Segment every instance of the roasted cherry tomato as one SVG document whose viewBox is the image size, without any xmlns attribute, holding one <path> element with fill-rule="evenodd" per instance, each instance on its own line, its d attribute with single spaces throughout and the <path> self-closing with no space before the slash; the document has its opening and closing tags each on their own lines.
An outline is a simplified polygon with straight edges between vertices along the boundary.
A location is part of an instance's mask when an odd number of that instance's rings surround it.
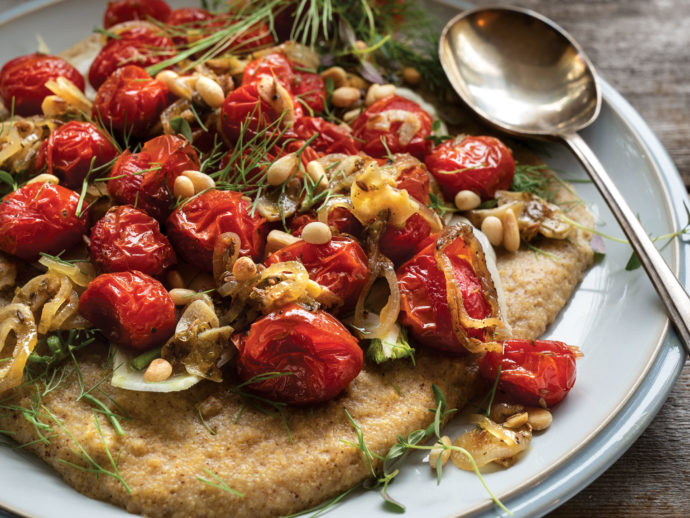
<svg viewBox="0 0 690 518">
<path fill-rule="evenodd" d="M 484 378 L 493 381 L 499 376 L 499 389 L 507 394 L 511 400 L 532 406 L 546 405 L 551 406 L 561 401 L 572 387 L 576 379 L 576 355 L 564 342 L 548 340 L 509 340 L 504 342 L 502 352 L 489 352 L 479 360 L 480 370 Z M 501 370 L 498 374 L 499 365 Z"/>
<path fill-rule="evenodd" d="M 286 132 L 285 136 L 289 138 L 294 138 L 300 141 L 306 141 L 316 135 L 316 137 L 309 146 L 321 155 L 340 153 L 351 155 L 357 154 L 359 150 L 358 142 L 353 138 L 350 130 L 316 117 L 311 117 L 303 116 L 298 119 L 293 126 Z"/>
<path fill-rule="evenodd" d="M 173 26 L 184 26 L 190 28 L 198 28 L 204 25 L 202 22 L 213 19 L 214 15 L 205 9 L 193 7 L 184 7 L 173 10 L 167 18 L 166 23 Z"/>
<path fill-rule="evenodd" d="M 61 76 L 68 79 L 83 91 L 85 86 L 84 78 L 79 71 L 66 61 L 59 57 L 37 53 L 18 57 L 7 62 L 0 70 L 0 96 L 6 108 L 10 111 L 14 103 L 14 113 L 23 116 L 42 114 L 41 105 L 45 97 L 53 93 L 44 84 L 49 80 L 54 80 Z"/>
<path fill-rule="evenodd" d="M 252 324 L 248 333 L 234 336 L 234 341 L 238 349 L 237 370 L 241 379 L 246 381 L 258 375 L 274 372 L 287 374 L 249 385 L 251 389 L 275 401 L 299 405 L 314 404 L 330 400 L 339 394 L 360 373 L 363 363 L 363 355 L 357 341 L 337 319 L 324 311 L 311 312 L 296 304 L 290 304 L 259 319 Z"/>
<path fill-rule="evenodd" d="M 192 146 L 184 139 L 170 135 L 162 135 L 146 142 L 139 153 L 133 154 L 127 149 L 118 159 L 109 173 L 108 190 L 117 203 L 134 205 L 161 222 L 170 214 L 170 209 L 173 199 L 171 195 L 175 178 L 188 169 L 199 170 L 199 158 Z"/>
<path fill-rule="evenodd" d="M 373 157 L 382 157 L 387 156 L 389 151 L 393 153 L 409 153 L 422 161 L 431 144 L 426 138 L 432 132 L 432 118 L 416 103 L 397 95 L 393 95 L 377 101 L 360 114 L 352 123 L 353 135 L 362 142 L 362 151 Z"/>
<path fill-rule="evenodd" d="M 71 121 L 52 131 L 49 137 L 43 142 L 36 161 L 36 169 L 40 170 L 44 168 L 47 173 L 57 175 L 64 185 L 73 189 L 80 189 L 85 178 L 92 171 L 91 178 L 101 176 L 106 173 L 102 168 L 117 156 L 118 151 L 108 137 L 98 128 L 90 122 Z"/>
<path fill-rule="evenodd" d="M 234 54 L 241 53 L 247 53 L 253 50 L 269 46 L 275 43 L 272 33 L 268 25 L 263 22 L 257 22 L 245 30 L 240 32 L 235 32 L 232 38 L 225 46 L 221 47 L 221 52 Z M 242 23 L 242 20 L 231 19 L 227 14 L 218 14 L 215 19 L 214 25 L 219 30 L 228 28 L 235 24 Z"/>
<path fill-rule="evenodd" d="M 118 68 L 127 65 L 136 65 L 144 68 L 161 62 L 173 56 L 175 44 L 173 40 L 148 26 L 136 26 L 118 33 L 117 38 L 110 39 L 94 59 L 89 69 L 88 77 L 91 85 L 96 89 Z"/>
<path fill-rule="evenodd" d="M 334 236 L 328 243 L 320 245 L 300 241 L 283 248 L 269 256 L 265 262 L 267 266 L 276 263 L 290 261 L 300 261 L 305 266 L 312 280 L 327 288 L 338 297 L 343 300 L 343 306 L 338 309 L 345 310 L 353 308 L 368 276 L 369 271 L 367 255 L 357 241 L 345 236 Z"/>
<path fill-rule="evenodd" d="M 397 274 L 401 295 L 401 321 L 410 331 L 416 341 L 430 347 L 450 352 L 461 353 L 466 351 L 454 333 L 452 319 L 447 297 L 446 278 L 443 272 L 439 269 L 435 256 L 436 243 L 431 243 L 398 269 Z M 491 309 L 489 302 L 485 299 L 481 283 L 471 264 L 466 258 L 475 256 L 475 252 L 471 250 L 462 238 L 458 238 L 444 250 L 453 265 L 453 272 L 462 296 L 465 309 L 472 319 L 483 319 L 490 315 Z M 483 340 L 483 331 L 470 329 L 467 335 Z"/>
<path fill-rule="evenodd" d="M 396 187 L 399 189 L 404 189 L 408 191 L 409 195 L 425 205 L 429 204 L 430 177 L 426 168 L 419 160 L 408 154 L 396 154 L 392 164 L 396 169 L 397 173 L 396 180 Z"/>
<path fill-rule="evenodd" d="M 360 237 L 364 230 L 363 226 L 350 211 L 343 207 L 336 207 L 328 214 L 328 222 L 329 226 L 335 228 L 341 233 L 351 235 L 355 237 Z M 312 222 L 317 221 L 316 213 L 312 212 L 300 215 L 292 218 L 289 223 L 290 232 L 296 236 L 300 236 L 303 229 L 307 224 Z"/>
<path fill-rule="evenodd" d="M 262 256 L 267 229 L 266 220 L 259 216 L 250 214 L 250 203 L 243 199 L 241 192 L 210 190 L 194 198 L 174 211 L 167 220 L 166 228 L 170 239 L 177 253 L 188 262 L 205 271 L 213 271 L 213 252 L 216 240 L 221 233 L 234 232 L 239 236 L 241 243 L 240 255 L 249 256 L 258 261 Z"/>
<path fill-rule="evenodd" d="M 406 220 L 403 228 L 397 228 L 389 224 L 385 231 L 381 235 L 379 242 L 379 246 L 382 253 L 397 265 L 409 259 L 419 250 L 419 245 L 431 234 L 431 228 L 428 222 L 420 215 L 415 213 Z"/>
<path fill-rule="evenodd" d="M 165 1 L 161 0 L 118 0 L 109 2 L 104 15 L 104 27 L 108 28 L 119 23 L 132 20 L 146 20 L 150 17 L 165 23 L 171 12 L 171 9 Z"/>
<path fill-rule="evenodd" d="M 464 190 L 469 190 L 479 194 L 484 201 L 493 198 L 496 190 L 504 190 L 511 187 L 515 169 L 515 162 L 509 149 L 499 139 L 483 136 L 477 137 L 467 136 L 447 141 L 434 148 L 425 160 L 426 166 L 442 188 L 446 197 L 452 200 L 457 192 Z"/>
<path fill-rule="evenodd" d="M 24 186 L 4 197 L 0 205 L 0 250 L 27 260 L 35 260 L 41 252 L 56 254 L 71 247 L 79 242 L 86 229 L 86 215 L 76 216 L 79 199 L 79 195 L 73 191 L 57 185 L 36 182 Z"/>
<path fill-rule="evenodd" d="M 90 282 L 85 292 L 80 296 L 79 311 L 92 324 L 103 332 L 108 339 L 117 345 L 138 351 L 143 351 L 163 344 L 174 332 L 176 323 L 175 306 L 167 290 L 159 281 L 139 271 L 101 274 Z"/>
<path fill-rule="evenodd" d="M 167 238 L 160 231 L 158 222 L 142 211 L 126 205 L 111 208 L 102 219 L 97 222 L 91 230 L 89 251 L 92 262 L 106 272 L 113 272 L 138 270 L 148 275 L 157 276 L 176 262 L 175 253 Z"/>
<path fill-rule="evenodd" d="M 135 65 L 128 65 L 116 70 L 99 88 L 93 105 L 93 117 L 107 127 L 121 134 L 144 135 L 148 129 L 156 120 L 167 104 L 167 98 L 168 90 L 165 84 L 150 77 L 145 70 Z"/>
<path fill-rule="evenodd" d="M 295 76 L 292 63 L 282 53 L 274 52 L 251 61 L 244 69 L 242 80 L 242 85 L 250 84 L 266 76 L 277 79 L 285 88 L 290 89 Z"/>
<path fill-rule="evenodd" d="M 319 74 L 299 70 L 295 70 L 295 74 L 291 85 L 293 95 L 297 98 L 299 102 L 307 106 L 312 113 L 321 113 L 324 109 L 325 101 L 327 94 L 325 84 L 323 80 Z"/>
</svg>

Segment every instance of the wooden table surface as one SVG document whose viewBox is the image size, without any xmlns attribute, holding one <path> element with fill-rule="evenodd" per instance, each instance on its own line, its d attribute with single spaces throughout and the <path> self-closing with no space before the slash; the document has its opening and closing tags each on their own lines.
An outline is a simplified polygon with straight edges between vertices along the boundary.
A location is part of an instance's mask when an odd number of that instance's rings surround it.
<svg viewBox="0 0 690 518">
<path fill-rule="evenodd" d="M 516 0 L 510 3 L 534 9 L 553 19 L 567 30 L 581 43 L 602 76 L 614 86 L 639 112 L 663 143 L 677 167 L 686 186 L 690 186 L 690 0 Z M 687 400 L 690 390 L 690 366 L 686 366 L 668 400 L 650 426 L 633 446 L 606 472 L 584 490 L 548 516 L 555 518 L 576 517 L 690 517 L 690 493 L 685 489 L 690 477 L 690 404 Z M 22 0 L 0 0 L 0 11 L 19 4 Z M 496 0 L 474 0 L 477 5 L 497 4 Z"/>
<path fill-rule="evenodd" d="M 662 142 L 676 165 L 686 186 L 690 186 L 690 0 L 514 0 L 509 3 L 533 9 L 551 18 L 567 30 L 584 48 L 602 77 L 612 84 L 639 112 Z M 684 369 L 669 398 L 650 426 L 633 446 L 607 471 L 584 490 L 550 514 L 550 518 L 613 517 L 690 517 L 690 494 L 687 490 L 690 470 L 690 363 Z M 495 0 L 474 0 L 477 5 L 497 4 Z"/>
</svg>

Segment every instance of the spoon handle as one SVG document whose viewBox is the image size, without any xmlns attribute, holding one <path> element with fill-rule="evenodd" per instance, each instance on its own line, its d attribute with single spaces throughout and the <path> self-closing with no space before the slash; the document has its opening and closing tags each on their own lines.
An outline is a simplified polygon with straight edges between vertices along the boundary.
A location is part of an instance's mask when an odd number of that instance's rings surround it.
<svg viewBox="0 0 690 518">
<path fill-rule="evenodd" d="M 690 298 L 680 283 L 666 263 L 622 195 L 606 172 L 603 166 L 587 144 L 576 132 L 562 135 L 563 140 L 568 144 L 586 170 L 618 221 L 665 306 L 670 319 L 676 328 L 686 351 L 690 354 Z"/>
</svg>

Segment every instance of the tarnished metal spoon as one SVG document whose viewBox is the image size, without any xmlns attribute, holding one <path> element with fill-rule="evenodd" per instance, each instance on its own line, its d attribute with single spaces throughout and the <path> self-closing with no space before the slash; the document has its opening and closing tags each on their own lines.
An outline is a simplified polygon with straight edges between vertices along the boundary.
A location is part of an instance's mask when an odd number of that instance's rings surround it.
<svg viewBox="0 0 690 518">
<path fill-rule="evenodd" d="M 587 57 L 572 37 L 550 20 L 530 10 L 512 7 L 490 7 L 466 11 L 449 21 L 442 32 L 439 49 L 441 63 L 453 87 L 469 107 L 493 126 L 517 136 L 550 137 L 560 139 L 568 145 L 583 165 L 615 216 L 648 274 L 681 338 L 686 351 L 690 352 L 690 298 L 663 259 L 634 214 L 596 156 L 577 132 L 592 123 L 598 115 L 601 107 L 601 92 L 595 70 Z"/>
</svg>

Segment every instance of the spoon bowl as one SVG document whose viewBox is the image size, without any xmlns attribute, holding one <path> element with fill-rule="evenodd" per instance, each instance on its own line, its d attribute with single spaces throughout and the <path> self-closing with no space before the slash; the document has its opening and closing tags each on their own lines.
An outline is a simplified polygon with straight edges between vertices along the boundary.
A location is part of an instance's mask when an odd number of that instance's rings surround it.
<svg viewBox="0 0 690 518">
<path fill-rule="evenodd" d="M 663 259 L 635 215 L 596 156 L 577 132 L 592 123 L 599 114 L 602 99 L 596 72 L 586 55 L 569 34 L 548 19 L 530 10 L 513 7 L 490 7 L 465 11 L 448 22 L 442 33 L 439 48 L 441 63 L 453 87 L 467 105 L 486 121 L 501 130 L 517 136 L 557 138 L 567 144 L 583 165 L 621 226 L 664 304 L 686 350 L 690 353 L 690 298 Z"/>
</svg>

